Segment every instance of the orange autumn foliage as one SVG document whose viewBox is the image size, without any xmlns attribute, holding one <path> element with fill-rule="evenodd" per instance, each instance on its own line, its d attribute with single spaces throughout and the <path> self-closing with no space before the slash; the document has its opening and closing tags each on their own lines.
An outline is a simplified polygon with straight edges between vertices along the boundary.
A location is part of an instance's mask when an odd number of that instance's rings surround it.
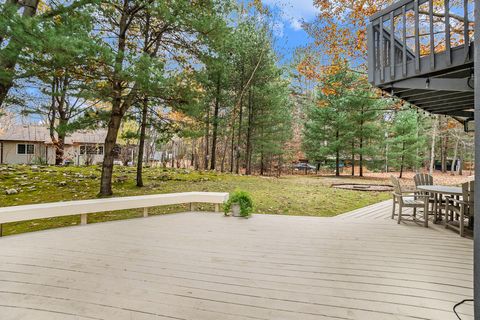
<svg viewBox="0 0 480 320">
<path fill-rule="evenodd" d="M 315 21 L 306 25 L 307 32 L 315 39 L 315 46 L 331 58 L 332 61 L 342 58 L 353 58 L 351 59 L 364 58 L 366 55 L 366 26 L 368 22 L 368 17 L 374 14 L 394 2 L 396 0 L 314 0 L 314 4 L 320 10 Z"/>
</svg>

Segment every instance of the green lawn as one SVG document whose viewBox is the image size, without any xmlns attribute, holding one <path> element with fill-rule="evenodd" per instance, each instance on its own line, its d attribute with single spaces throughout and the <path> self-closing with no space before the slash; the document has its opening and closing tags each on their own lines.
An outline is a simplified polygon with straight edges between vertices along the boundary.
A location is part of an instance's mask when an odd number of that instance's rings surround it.
<svg viewBox="0 0 480 320">
<path fill-rule="evenodd" d="M 390 198 L 388 193 L 352 191 L 334 189 L 330 187 L 332 183 L 345 182 L 366 182 L 362 179 L 304 176 L 289 176 L 278 178 L 241 176 L 208 172 L 199 172 L 184 170 L 174 170 L 159 168 L 145 168 L 145 188 L 135 187 L 135 168 L 115 167 L 114 188 L 115 196 L 121 196 L 189 191 L 215 191 L 230 192 L 238 188 L 251 193 L 255 203 L 255 213 L 316 216 L 328 217 L 336 215 Z M 95 198 L 98 190 L 100 167 L 61 167 L 0 166 L 0 206 L 7 206 L 36 203 Z M 8 235 L 63 226 L 79 224 L 79 216 L 72 216 L 7 224 L 3 225 L 3 234 Z M 142 215 L 141 210 L 129 210 L 89 215 L 89 223 L 138 217 Z M 150 211 L 153 214 L 163 214 L 187 210 L 185 206 L 158 207 Z M 19 190 L 18 194 L 6 195 L 4 191 L 11 188 Z M 206 205 L 198 207 L 201 210 L 212 210 L 213 206 Z M 368 183 L 385 183 L 380 180 L 368 180 Z"/>
</svg>

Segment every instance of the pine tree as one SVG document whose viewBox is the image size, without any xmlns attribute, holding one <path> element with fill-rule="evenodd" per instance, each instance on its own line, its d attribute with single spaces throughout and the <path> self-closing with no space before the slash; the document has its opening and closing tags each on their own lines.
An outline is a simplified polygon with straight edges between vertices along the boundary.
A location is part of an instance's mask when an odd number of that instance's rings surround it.
<svg viewBox="0 0 480 320">
<path fill-rule="evenodd" d="M 308 157 L 317 161 L 328 161 L 332 156 L 335 160 L 335 172 L 336 176 L 340 175 L 341 158 L 352 152 L 351 148 L 354 131 L 349 112 L 352 105 L 348 93 L 351 89 L 351 84 L 355 78 L 348 70 L 345 66 L 332 66 L 331 69 L 326 69 L 322 80 L 321 89 L 316 102 L 310 108 L 308 115 L 308 120 L 305 125 L 303 147 Z"/>
<path fill-rule="evenodd" d="M 391 134 L 389 145 L 391 146 L 390 157 L 391 165 L 399 167 L 400 175 L 398 176 L 402 179 L 404 170 L 408 167 L 415 168 L 421 164 L 423 158 L 421 155 L 420 150 L 422 150 L 425 143 L 425 139 L 421 132 L 421 125 L 418 120 L 418 115 L 414 110 L 406 109 L 397 112 L 392 125 Z"/>
<path fill-rule="evenodd" d="M 142 99 L 146 96 L 153 97 L 165 87 L 167 62 L 176 63 L 182 69 L 191 69 L 197 55 L 201 55 L 209 41 L 219 35 L 226 25 L 224 14 L 228 3 L 224 0 L 201 2 L 179 1 L 171 2 L 113 0 L 102 2 L 100 9 L 100 20 L 104 30 L 111 30 L 100 35 L 106 52 L 102 78 L 107 79 L 106 85 L 100 97 L 111 103 L 111 109 L 105 145 L 105 153 L 102 169 L 100 195 L 107 196 L 112 194 L 112 177 L 113 171 L 114 149 L 120 125 L 126 113 L 134 104 L 136 100 Z M 148 32 L 148 40 L 143 43 L 137 39 Z M 191 83 L 183 82 L 183 87 L 189 87 Z"/>
</svg>

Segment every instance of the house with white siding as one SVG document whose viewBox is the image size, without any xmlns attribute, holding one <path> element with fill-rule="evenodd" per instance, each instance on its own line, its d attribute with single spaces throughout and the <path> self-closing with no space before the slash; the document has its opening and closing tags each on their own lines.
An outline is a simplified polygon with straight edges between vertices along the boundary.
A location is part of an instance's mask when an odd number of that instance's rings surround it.
<svg viewBox="0 0 480 320">
<path fill-rule="evenodd" d="M 48 128 L 43 126 L 24 126 L 18 125 L 2 130 L 0 127 L 0 164 L 55 164 L 55 147 L 50 136 Z M 92 164 L 97 164 L 103 162 L 104 152 L 104 144 L 106 132 L 103 128 L 98 130 L 90 131 L 83 130 L 75 132 L 67 136 L 65 140 L 64 157 L 65 163 L 69 163 L 77 165 Z"/>
</svg>

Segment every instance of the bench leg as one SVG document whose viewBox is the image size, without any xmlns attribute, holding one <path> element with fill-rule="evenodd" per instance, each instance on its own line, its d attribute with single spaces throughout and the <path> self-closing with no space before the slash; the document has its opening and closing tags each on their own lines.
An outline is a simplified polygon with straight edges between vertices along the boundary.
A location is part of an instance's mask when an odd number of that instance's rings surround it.
<svg viewBox="0 0 480 320">
<path fill-rule="evenodd" d="M 149 208 L 144 208 L 143 213 L 143 217 L 148 217 L 149 216 L 148 209 Z"/>
<path fill-rule="evenodd" d="M 460 236 L 463 237 L 465 236 L 464 231 L 465 230 L 464 223 L 464 219 L 465 205 L 462 204 L 460 208 L 460 213 L 459 230 Z"/>
<path fill-rule="evenodd" d="M 428 209 L 429 207 L 429 203 L 428 199 L 427 199 L 424 206 L 424 227 L 428 228 L 428 223 L 429 213 Z"/>
<path fill-rule="evenodd" d="M 399 210 L 397 224 L 400 224 L 401 223 L 402 215 L 402 210 L 403 208 L 401 202 L 399 205 Z"/>
<path fill-rule="evenodd" d="M 393 201 L 392 212 L 391 219 L 394 219 L 395 215 L 396 199 L 395 195 L 394 197 L 393 195 Z"/>
<path fill-rule="evenodd" d="M 196 207 L 195 203 L 190 203 L 190 211 L 196 211 Z"/>
<path fill-rule="evenodd" d="M 220 212 L 219 204 L 215 204 L 215 211 L 216 213 Z"/>
<path fill-rule="evenodd" d="M 87 220 L 87 214 L 81 214 L 80 216 L 81 220 L 80 224 L 83 225 L 87 225 L 88 221 Z"/>
</svg>

